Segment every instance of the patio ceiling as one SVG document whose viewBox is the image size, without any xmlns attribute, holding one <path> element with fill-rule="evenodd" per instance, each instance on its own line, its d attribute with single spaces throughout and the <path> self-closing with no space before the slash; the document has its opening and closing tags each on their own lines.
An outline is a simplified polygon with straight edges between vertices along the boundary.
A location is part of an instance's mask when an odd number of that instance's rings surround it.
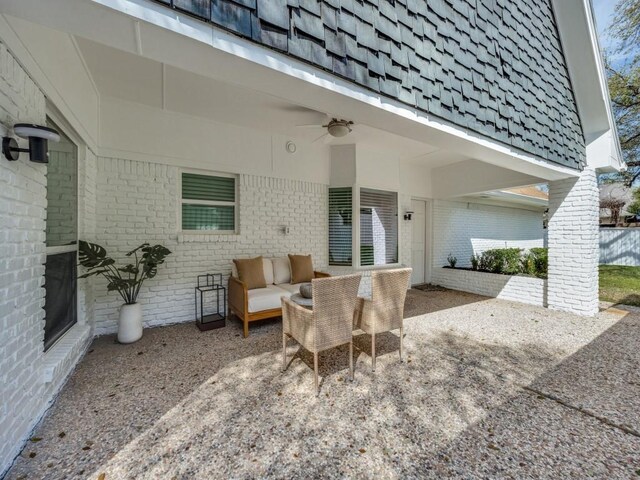
<svg viewBox="0 0 640 480">
<path fill-rule="evenodd" d="M 322 127 L 301 127 L 305 125 L 323 125 L 332 117 L 341 117 L 332 111 L 322 112 L 257 91 L 220 81 L 81 38 L 75 38 L 90 73 L 104 101 L 113 98 L 209 120 L 252 128 L 306 141 L 313 142 L 327 132 Z M 358 144 L 393 152 L 399 158 L 411 159 L 433 167 L 465 160 L 464 156 L 452 154 L 427 143 L 418 141 L 366 125 L 359 118 L 350 117 L 355 123 L 352 134 L 341 138 L 326 137 L 316 142 L 317 147 L 325 145 Z"/>
</svg>

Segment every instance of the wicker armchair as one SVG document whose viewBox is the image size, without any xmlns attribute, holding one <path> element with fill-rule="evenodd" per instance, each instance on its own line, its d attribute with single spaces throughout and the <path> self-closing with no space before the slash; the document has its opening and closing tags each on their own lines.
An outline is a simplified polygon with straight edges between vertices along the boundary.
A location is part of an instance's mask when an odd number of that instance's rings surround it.
<svg viewBox="0 0 640 480">
<path fill-rule="evenodd" d="M 403 321 L 404 305 L 410 277 L 412 270 L 411 268 L 373 271 L 371 275 L 371 300 L 360 298 L 356 314 L 354 327 L 358 328 L 371 335 L 372 341 L 371 349 L 372 361 L 372 370 L 375 371 L 376 358 L 375 349 L 375 338 L 376 334 L 400 328 L 400 358 L 402 362 L 403 332 Z"/>
<path fill-rule="evenodd" d="M 293 302 L 286 297 L 282 297 L 283 329 L 283 372 L 287 368 L 286 351 L 287 336 L 291 337 L 306 349 L 314 355 L 314 375 L 316 394 L 319 395 L 318 372 L 318 352 L 349 343 L 349 366 L 351 378 L 353 380 L 353 344 L 352 339 L 353 319 L 358 300 L 357 296 L 361 274 L 317 279 L 312 280 L 313 302 L 313 310 L 309 310 Z"/>
</svg>

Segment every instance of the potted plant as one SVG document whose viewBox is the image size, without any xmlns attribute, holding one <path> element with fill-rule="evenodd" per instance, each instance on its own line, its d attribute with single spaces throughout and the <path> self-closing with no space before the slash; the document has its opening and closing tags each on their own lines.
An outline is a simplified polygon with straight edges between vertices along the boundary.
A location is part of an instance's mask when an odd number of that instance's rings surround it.
<svg viewBox="0 0 640 480">
<path fill-rule="evenodd" d="M 117 338 L 120 343 L 133 343 L 141 338 L 143 329 L 142 320 L 142 307 L 137 301 L 141 286 L 146 279 L 155 277 L 158 265 L 162 264 L 171 251 L 161 245 L 151 246 L 146 242 L 125 255 L 134 257 L 136 262 L 120 267 L 116 267 L 114 259 L 108 256 L 106 250 L 100 245 L 80 240 L 79 245 L 79 263 L 89 271 L 78 278 L 85 278 L 95 275 L 101 275 L 108 280 L 107 291 L 118 291 L 124 302 L 120 309 Z"/>
</svg>

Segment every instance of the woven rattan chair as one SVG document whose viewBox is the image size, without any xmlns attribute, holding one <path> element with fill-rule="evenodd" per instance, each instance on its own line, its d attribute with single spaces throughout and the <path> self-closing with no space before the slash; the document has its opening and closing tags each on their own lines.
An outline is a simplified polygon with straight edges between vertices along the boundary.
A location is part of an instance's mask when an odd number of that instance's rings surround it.
<svg viewBox="0 0 640 480">
<path fill-rule="evenodd" d="M 358 328 L 371 335 L 372 341 L 371 349 L 372 363 L 372 370 L 375 371 L 376 360 L 375 345 L 376 334 L 398 329 L 400 330 L 400 358 L 402 362 L 403 334 L 403 321 L 404 305 L 410 277 L 412 270 L 411 268 L 373 271 L 371 275 L 371 299 L 360 298 L 356 314 L 354 327 Z"/>
<path fill-rule="evenodd" d="M 322 351 L 349 343 L 349 364 L 351 379 L 353 379 L 353 360 L 352 356 L 353 348 L 352 335 L 354 314 L 358 300 L 357 296 L 361 275 L 348 275 L 336 277 L 316 279 L 312 280 L 313 310 L 309 310 L 293 302 L 286 297 L 282 297 L 283 329 L 283 371 L 287 368 L 286 351 L 287 336 L 291 337 L 306 349 L 314 355 L 314 375 L 316 394 L 319 395 L 318 370 L 318 353 Z"/>
</svg>

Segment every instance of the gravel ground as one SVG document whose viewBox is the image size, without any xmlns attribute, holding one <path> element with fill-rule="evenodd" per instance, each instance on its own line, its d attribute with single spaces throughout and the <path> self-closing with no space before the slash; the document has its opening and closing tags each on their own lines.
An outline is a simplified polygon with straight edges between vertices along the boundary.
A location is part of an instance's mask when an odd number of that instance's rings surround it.
<svg viewBox="0 0 640 480">
<path fill-rule="evenodd" d="M 406 363 L 398 363 L 398 333 L 378 335 L 378 360 L 375 374 L 370 371 L 370 338 L 364 334 L 355 338 L 355 382 L 347 382 L 348 348 L 344 347 L 320 354 L 321 397 L 313 396 L 312 356 L 290 342 L 288 371 L 280 373 L 280 322 L 271 320 L 252 327 L 249 339 L 242 339 L 239 321 L 229 321 L 226 328 L 200 334 L 192 324 L 149 329 L 141 341 L 133 345 L 117 345 L 112 337 L 98 337 L 8 474 L 8 478 L 105 478 L 281 478 L 304 477 L 409 478 L 640 478 L 640 443 L 638 413 L 640 409 L 640 314 L 611 308 L 592 319 L 458 292 L 411 290 L 407 300 L 405 328 Z"/>
</svg>

